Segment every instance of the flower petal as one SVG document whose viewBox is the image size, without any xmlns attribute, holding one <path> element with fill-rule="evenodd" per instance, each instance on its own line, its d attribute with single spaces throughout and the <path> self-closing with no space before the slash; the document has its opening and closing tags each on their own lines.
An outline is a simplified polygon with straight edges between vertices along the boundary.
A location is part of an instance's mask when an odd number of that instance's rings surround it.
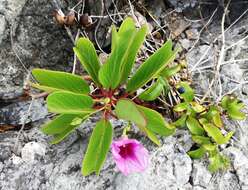
<svg viewBox="0 0 248 190">
<path fill-rule="evenodd" d="M 114 160 L 115 161 L 118 168 L 124 175 L 127 175 L 134 172 L 141 172 L 145 170 L 147 168 L 148 164 L 148 151 L 144 148 L 142 144 L 140 144 L 137 140 L 124 138 L 113 142 L 111 148 L 113 154 Z M 121 150 L 125 150 L 125 155 L 121 154 Z"/>
</svg>

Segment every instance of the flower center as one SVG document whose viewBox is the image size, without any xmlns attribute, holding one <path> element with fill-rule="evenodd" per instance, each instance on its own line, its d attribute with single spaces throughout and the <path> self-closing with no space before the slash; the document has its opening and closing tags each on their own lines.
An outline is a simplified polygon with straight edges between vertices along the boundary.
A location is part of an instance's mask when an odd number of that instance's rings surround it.
<svg viewBox="0 0 248 190">
<path fill-rule="evenodd" d="M 134 155 L 133 148 L 132 144 L 126 144 L 120 147 L 118 148 L 120 148 L 120 152 L 119 153 L 121 157 L 125 159 L 126 158 L 135 156 Z"/>
</svg>

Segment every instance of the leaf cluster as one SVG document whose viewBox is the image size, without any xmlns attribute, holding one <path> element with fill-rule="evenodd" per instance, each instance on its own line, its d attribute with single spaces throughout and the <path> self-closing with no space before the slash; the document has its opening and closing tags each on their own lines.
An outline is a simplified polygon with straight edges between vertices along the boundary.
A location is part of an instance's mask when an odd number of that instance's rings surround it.
<svg viewBox="0 0 248 190">
<path fill-rule="evenodd" d="M 51 143 L 55 144 L 61 141 L 82 123 L 94 114 L 102 112 L 102 119 L 96 123 L 89 141 L 82 165 L 82 175 L 88 175 L 94 172 L 99 173 L 105 160 L 113 138 L 113 128 L 109 120 L 110 118 L 123 119 L 132 123 L 139 128 L 139 130 L 146 134 L 148 138 L 158 145 L 160 145 L 157 135 L 166 136 L 173 134 L 175 131 L 175 126 L 165 121 L 162 115 L 158 112 L 145 106 L 145 101 L 153 101 L 161 94 L 168 85 L 167 79 L 180 70 L 179 66 L 168 68 L 168 64 L 174 60 L 179 49 L 173 50 L 171 40 L 169 40 L 138 67 L 137 71 L 133 69 L 138 52 L 144 41 L 147 34 L 147 26 L 145 25 L 140 28 L 136 28 L 134 21 L 130 18 L 126 18 L 123 22 L 118 30 L 114 25 L 112 28 L 112 41 L 111 52 L 105 63 L 100 63 L 94 46 L 88 38 L 80 38 L 73 49 L 84 69 L 90 77 L 91 81 L 85 81 L 82 76 L 68 73 L 41 69 L 35 69 L 31 72 L 38 83 L 32 83 L 33 87 L 50 93 L 46 99 L 48 110 L 59 115 L 56 118 L 46 124 L 42 128 L 43 132 L 54 137 Z M 136 92 L 142 88 L 144 93 L 139 94 Z M 147 88 L 144 87 L 149 83 L 152 84 Z M 88 86 L 92 85 L 93 89 Z"/>
<path fill-rule="evenodd" d="M 229 165 L 229 159 L 225 156 L 220 153 L 219 149 L 219 145 L 227 144 L 235 132 L 232 131 L 228 133 L 226 133 L 222 118 L 226 113 L 230 118 L 238 120 L 239 119 L 244 119 L 245 117 L 244 113 L 239 110 L 244 107 L 243 103 L 239 102 L 236 98 L 228 96 L 223 97 L 222 101 L 220 105 L 203 105 L 199 103 L 194 101 L 194 92 L 186 82 L 182 82 L 178 86 L 178 88 L 184 89 L 180 96 L 184 101 L 180 103 L 174 107 L 174 111 L 180 113 L 180 118 L 174 122 L 174 126 L 187 128 L 190 132 L 192 136 L 192 140 L 196 143 L 197 148 L 188 152 L 189 156 L 194 159 L 201 159 L 204 155 L 208 155 L 210 163 L 209 168 L 210 171 L 214 172 L 220 169 L 226 169 Z"/>
</svg>

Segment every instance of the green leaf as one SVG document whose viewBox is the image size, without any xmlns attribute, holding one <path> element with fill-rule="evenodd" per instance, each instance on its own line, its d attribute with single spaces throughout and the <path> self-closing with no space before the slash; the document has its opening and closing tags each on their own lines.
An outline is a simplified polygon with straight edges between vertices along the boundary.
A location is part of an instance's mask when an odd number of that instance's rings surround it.
<svg viewBox="0 0 248 190">
<path fill-rule="evenodd" d="M 215 172 L 221 169 L 223 170 L 224 169 L 228 168 L 230 166 L 230 162 L 229 158 L 228 158 L 225 156 L 221 155 L 218 153 L 216 154 L 215 155 L 215 156 L 209 158 L 210 162 L 209 166 L 208 167 L 209 171 L 211 172 Z"/>
<path fill-rule="evenodd" d="M 139 48 L 133 47 L 135 40 L 136 33 L 137 33 L 134 22 L 131 18 L 126 18 L 123 22 L 118 33 L 113 35 L 116 37 L 112 38 L 115 40 L 113 45 L 114 49 L 112 49 L 111 53 L 105 64 L 102 66 L 99 72 L 99 79 L 104 88 L 108 88 L 115 89 L 120 84 L 122 77 L 122 72 L 124 72 L 124 67 L 128 60 L 129 61 L 134 61 L 136 55 Z M 127 63 L 130 64 L 131 64 L 132 67 L 132 63 L 131 63 Z"/>
<path fill-rule="evenodd" d="M 207 109 L 205 107 L 196 102 L 190 102 L 191 107 L 196 113 L 200 113 L 205 111 Z"/>
<path fill-rule="evenodd" d="M 161 145 L 159 139 L 157 137 L 152 131 L 145 127 L 141 125 L 137 125 L 137 127 L 138 127 L 140 131 L 144 132 L 150 140 L 154 143 L 159 146 Z"/>
<path fill-rule="evenodd" d="M 207 120 L 211 121 L 212 120 L 215 125 L 220 128 L 223 127 L 223 123 L 220 115 L 220 112 L 216 106 L 210 106 L 209 111 L 207 113 L 203 114 L 203 118 L 204 116 Z"/>
<path fill-rule="evenodd" d="M 91 113 L 95 111 L 96 110 L 92 109 L 93 103 L 93 101 L 91 97 L 86 95 L 81 94 L 77 94 L 68 92 L 64 92 L 60 91 L 62 92 L 55 92 L 51 94 L 47 97 L 47 102 L 48 110 L 55 113 L 72 114 L 84 114 Z"/>
<path fill-rule="evenodd" d="M 54 134 L 54 139 L 49 143 L 52 144 L 56 144 L 60 142 L 72 132 L 75 131 L 73 130 L 79 126 L 75 125 L 69 125 L 67 126 L 66 126 L 64 131 L 58 134 Z"/>
<path fill-rule="evenodd" d="M 113 52 L 113 48 L 114 50 L 117 45 L 118 39 L 119 37 L 115 26 L 113 24 L 112 28 L 111 32 L 112 30 L 111 35 L 112 35 L 111 44 L 111 49 Z"/>
<path fill-rule="evenodd" d="M 98 79 L 98 74 L 100 67 L 100 62 L 96 53 L 94 46 L 90 40 L 86 38 L 79 38 L 76 43 L 76 45 L 73 49 L 75 53 L 80 61 L 80 62 L 84 68 L 91 77 L 94 82 L 95 82 L 99 87 L 100 83 Z"/>
<path fill-rule="evenodd" d="M 225 136 L 223 136 L 220 130 L 212 124 L 210 123 L 206 123 L 208 124 L 203 124 L 203 127 L 210 137 L 212 137 L 217 144 L 225 144 L 229 141 L 232 136 L 234 132 L 230 132 Z"/>
<path fill-rule="evenodd" d="M 165 121 L 161 114 L 153 110 L 142 106 L 138 106 L 138 109 L 143 113 L 145 118 L 146 118 L 147 123 L 146 127 L 151 131 L 158 134 L 163 136 L 167 136 L 172 135 L 175 131 L 175 127 L 171 125 Z"/>
<path fill-rule="evenodd" d="M 186 124 L 191 133 L 195 135 L 203 135 L 205 131 L 204 130 L 201 126 L 197 119 L 194 118 L 190 116 L 189 115 L 186 121 Z"/>
<path fill-rule="evenodd" d="M 166 66 L 169 63 L 175 59 L 176 55 L 179 50 L 172 51 L 172 43 L 169 39 L 166 43 L 151 56 L 142 64 L 133 76 L 127 83 L 127 91 L 131 93 L 135 91 L 146 84 L 148 82 L 158 75 Z"/>
<path fill-rule="evenodd" d="M 210 144 L 205 144 L 201 145 L 203 146 L 205 150 L 214 152 L 215 151 L 217 150 L 217 145 L 215 144 L 208 143 Z"/>
<path fill-rule="evenodd" d="M 76 93 L 85 94 L 89 93 L 90 90 L 88 84 L 79 76 L 72 74 L 64 72 L 54 71 L 42 69 L 34 69 L 33 68 L 32 73 L 34 77 L 39 83 L 40 84 L 32 84 L 33 87 L 49 92 L 59 91 L 63 90 L 64 91 L 70 91 Z"/>
<path fill-rule="evenodd" d="M 183 102 L 178 104 L 172 109 L 176 112 L 181 112 L 187 110 L 189 108 L 189 104 L 187 102 Z"/>
<path fill-rule="evenodd" d="M 122 69 L 121 73 L 122 77 L 121 79 L 121 83 L 124 83 L 127 79 L 131 72 L 133 66 L 139 49 L 144 41 L 148 30 L 146 25 L 144 25 L 137 31 L 134 37 L 133 41 L 128 50 L 128 52 L 125 58 L 125 59 L 122 64 Z"/>
<path fill-rule="evenodd" d="M 186 102 L 190 102 L 193 101 L 194 97 L 194 92 L 192 88 L 191 88 L 187 82 L 180 82 L 177 87 L 178 88 L 180 87 L 184 89 L 185 92 L 180 94 L 180 95 Z"/>
<path fill-rule="evenodd" d="M 227 96 L 223 97 L 221 104 L 222 108 L 227 111 L 228 114 L 230 118 L 237 120 L 242 120 L 246 118 L 246 117 L 245 113 L 244 113 L 239 110 L 243 109 L 245 105 L 236 98 L 232 97 Z"/>
<path fill-rule="evenodd" d="M 228 96 L 224 96 L 221 101 L 221 104 L 222 108 L 226 110 L 228 107 L 228 102 L 230 101 L 230 97 Z"/>
<path fill-rule="evenodd" d="M 209 137 L 200 136 L 196 135 L 194 135 L 193 134 L 192 139 L 195 143 L 202 145 L 205 144 L 210 144 L 211 142 Z"/>
<path fill-rule="evenodd" d="M 51 121 L 42 126 L 42 129 L 41 129 L 43 133 L 50 135 L 62 133 L 66 128 L 69 124 L 70 125 L 73 120 L 74 119 L 79 116 L 76 115 L 64 114 L 62 114 L 60 115 Z"/>
<path fill-rule="evenodd" d="M 158 80 L 150 87 L 139 95 L 139 98 L 146 101 L 151 101 L 155 100 L 159 95 L 160 97 L 161 92 L 162 92 L 165 85 L 163 80 L 162 78 L 158 78 Z"/>
<path fill-rule="evenodd" d="M 189 151 L 188 154 L 192 159 L 199 159 L 203 157 L 205 155 L 206 151 L 203 147 L 201 147 L 197 149 L 192 151 Z"/>
<path fill-rule="evenodd" d="M 174 122 L 173 123 L 174 126 L 179 127 L 185 127 L 186 123 L 187 115 L 185 114 L 183 115 L 179 118 L 179 119 Z"/>
<path fill-rule="evenodd" d="M 106 158 L 112 141 L 113 131 L 111 124 L 109 121 L 103 119 L 98 122 L 97 123 L 90 138 L 90 139 L 85 155 L 82 165 L 82 173 L 85 177 L 93 172 L 99 173 L 104 162 Z"/>
<path fill-rule="evenodd" d="M 228 105 L 228 109 L 227 110 L 229 115 L 232 119 L 241 120 L 245 119 L 246 117 L 245 113 L 244 113 L 239 110 L 243 109 L 245 105 L 242 103 L 238 103 L 238 100 L 234 100 L 233 102 Z"/>
<path fill-rule="evenodd" d="M 162 71 L 158 74 L 161 76 L 167 78 L 169 78 L 174 75 L 181 70 L 181 65 L 176 65 L 168 68 L 167 66 L 163 71 Z"/>
<path fill-rule="evenodd" d="M 147 135 L 148 138 L 155 143 L 155 144 L 160 145 L 160 143 L 156 136 L 148 127 L 152 126 L 151 122 L 151 120 L 149 124 L 149 119 L 145 117 L 145 114 L 142 109 L 141 111 L 140 109 L 135 103 L 130 100 L 126 99 L 122 99 L 118 101 L 115 110 L 115 112 L 118 118 L 127 120 L 132 122 L 135 123 L 138 128 Z"/>
<path fill-rule="evenodd" d="M 74 117 L 70 124 L 69 121 L 67 121 L 71 118 L 67 116 L 69 115 L 65 115 L 61 114 L 61 116 L 64 116 L 64 118 L 58 117 L 55 119 L 56 120 L 59 118 L 60 121 L 55 121 L 57 122 L 52 124 L 54 125 L 49 124 L 45 130 L 46 134 L 50 134 L 54 136 L 54 139 L 49 143 L 53 144 L 56 144 L 60 142 L 72 132 L 73 132 L 75 128 L 76 128 L 83 122 L 87 119 L 89 115 L 74 115 Z M 62 123 L 63 120 L 66 123 Z M 44 127 L 42 130 L 43 130 L 44 133 Z M 55 120 L 50 121 L 53 122 Z M 60 123 L 62 124 L 60 125 L 59 125 Z M 71 116 L 73 116 L 72 114 Z M 66 120 L 67 118 L 68 120 Z"/>
<path fill-rule="evenodd" d="M 115 110 L 115 112 L 117 116 L 119 119 L 123 119 L 134 122 L 136 124 L 140 126 L 146 126 L 147 122 L 145 118 L 144 119 L 144 114 L 139 110 L 135 103 L 128 99 L 120 99 L 117 103 Z"/>
</svg>

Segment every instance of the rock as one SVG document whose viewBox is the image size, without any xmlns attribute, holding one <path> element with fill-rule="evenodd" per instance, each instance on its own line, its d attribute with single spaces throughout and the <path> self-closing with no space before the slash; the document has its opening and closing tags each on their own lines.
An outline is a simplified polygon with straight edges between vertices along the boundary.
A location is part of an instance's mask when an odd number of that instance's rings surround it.
<svg viewBox="0 0 248 190">
<path fill-rule="evenodd" d="M 197 29 L 189 29 L 185 31 L 186 35 L 187 35 L 187 39 L 192 40 L 198 39 L 199 35 L 199 33 Z"/>
<path fill-rule="evenodd" d="M 2 42 L 4 33 L 6 26 L 5 16 L 4 15 L 0 15 L 0 45 L 1 43 Z"/>
<path fill-rule="evenodd" d="M 228 172 L 224 174 L 221 178 L 220 182 L 219 189 L 229 190 L 240 189 L 244 189 L 242 188 L 241 188 L 239 184 L 239 180 L 236 175 L 235 175 L 231 173 Z"/>
<path fill-rule="evenodd" d="M 68 70 L 73 59 L 72 48 L 72 44 L 65 30 L 54 23 L 51 14 L 52 10 L 55 8 L 51 1 L 43 0 L 40 1 L 34 0 L 29 1 L 25 0 L 15 1 L 17 0 L 0 0 L 1 7 L 0 8 L 0 85 L 0 98 L 5 96 L 5 99 L 9 97 L 18 97 L 23 86 L 23 82 L 33 67 L 43 67 L 61 70 Z M 20 57 L 22 64 L 18 58 L 17 60 L 16 54 Z M 14 52 L 12 49 L 13 45 Z"/>
<path fill-rule="evenodd" d="M 30 142 L 26 144 L 25 144 L 23 148 L 22 147 L 21 155 L 22 159 L 27 163 L 32 164 L 35 160 L 36 155 L 43 156 L 45 155 L 46 150 L 45 146 L 39 143 L 35 142 Z"/>
<path fill-rule="evenodd" d="M 42 133 L 35 127 L 25 133 L 30 142 L 24 144 L 21 138 L 19 143 L 23 145 L 21 157 L 15 156 L 15 159 L 11 153 L 4 157 L 0 156 L 1 161 L 5 163 L 3 167 L 3 172 L 0 172 L 0 186 L 6 189 L 10 190 L 18 188 L 21 190 L 42 189 L 40 190 L 52 189 L 56 190 L 85 189 L 136 189 L 140 186 L 140 189 L 153 189 L 158 188 L 162 189 L 169 188 L 173 189 L 186 187 L 190 189 L 189 181 L 192 168 L 191 166 L 192 162 L 188 155 L 182 150 L 181 143 L 177 143 L 176 138 L 173 137 L 165 138 L 163 145 L 159 148 L 151 146 L 147 138 L 141 139 L 145 146 L 149 147 L 150 155 L 150 165 L 146 172 L 139 174 L 135 174 L 125 177 L 117 170 L 110 154 L 108 156 L 99 177 L 92 175 L 87 177 L 83 177 L 80 172 L 82 159 L 84 155 L 88 142 L 89 136 L 89 131 L 85 137 L 80 137 L 74 132 L 64 141 L 57 145 L 49 145 L 48 142 L 50 138 Z M 11 150 L 13 146 L 15 138 L 12 139 L 12 135 L 15 137 L 16 132 L 2 133 L 0 146 L 7 141 L 6 147 Z M 80 130 L 92 128 L 95 124 L 89 121 L 84 124 Z M 120 123 L 115 123 L 115 125 L 120 125 Z M 187 142 L 181 142 L 184 144 Z"/>
<path fill-rule="evenodd" d="M 44 102 L 43 98 L 39 98 L 41 99 L 34 99 L 32 103 L 30 111 L 28 111 L 30 106 L 31 101 L 29 101 L 17 102 L 4 107 L 1 109 L 0 110 L 0 125 L 6 124 L 11 125 L 21 125 L 25 122 L 26 123 L 37 121 L 41 119 L 44 119 L 48 114 L 48 112 Z"/>
<path fill-rule="evenodd" d="M 148 22 L 147 21 L 145 17 L 140 13 L 137 11 L 135 11 L 134 15 L 135 13 L 135 17 L 134 19 L 136 23 L 136 27 L 139 27 L 143 25 L 147 25 L 148 27 L 148 31 L 150 34 L 153 30 L 153 26 Z"/>
<path fill-rule="evenodd" d="M 223 93 L 227 93 L 231 91 L 237 87 L 240 89 L 242 88 L 242 83 L 246 82 L 243 79 L 244 72 L 240 67 L 238 64 L 234 63 L 233 64 L 229 64 L 225 65 L 222 66 L 221 71 L 223 75 L 222 80 L 223 81 L 222 84 L 224 87 Z M 240 82 L 240 84 L 236 83 L 239 82 Z M 240 92 L 242 91 L 240 90 L 239 90 Z M 233 72 L 230 72 L 231 71 Z"/>
<path fill-rule="evenodd" d="M 168 23 L 168 27 L 172 34 L 172 37 L 173 39 L 177 37 L 183 33 L 190 25 L 190 22 L 186 21 L 183 17 L 183 16 L 178 14 L 174 14 L 172 17 L 166 18 L 166 19 Z"/>
<path fill-rule="evenodd" d="M 209 184 L 212 177 L 211 173 L 207 170 L 206 164 L 203 163 L 202 160 L 195 160 L 193 166 L 192 179 L 194 187 L 195 186 L 199 186 L 205 188 L 209 187 Z"/>
<path fill-rule="evenodd" d="M 14 165 L 18 165 L 22 163 L 23 161 L 24 160 L 20 157 L 18 155 L 17 157 L 14 153 L 11 158 Z"/>
<path fill-rule="evenodd" d="M 180 39 L 179 41 L 184 49 L 187 50 L 191 47 L 191 42 L 187 39 Z"/>
<path fill-rule="evenodd" d="M 248 171 L 248 155 L 243 153 L 242 151 L 237 148 L 233 147 L 230 147 L 225 150 L 224 149 L 224 153 L 228 155 L 231 159 L 233 164 L 233 167 L 235 171 L 234 173 L 236 174 L 236 179 L 234 180 L 238 181 L 237 183 L 242 187 L 239 189 L 248 189 L 248 183 L 247 179 Z"/>
<path fill-rule="evenodd" d="M 196 0 L 166 0 L 170 5 L 174 7 L 177 12 L 182 12 L 187 9 L 189 8 L 193 8 L 196 7 L 197 3 L 198 5 L 198 1 Z"/>
</svg>

